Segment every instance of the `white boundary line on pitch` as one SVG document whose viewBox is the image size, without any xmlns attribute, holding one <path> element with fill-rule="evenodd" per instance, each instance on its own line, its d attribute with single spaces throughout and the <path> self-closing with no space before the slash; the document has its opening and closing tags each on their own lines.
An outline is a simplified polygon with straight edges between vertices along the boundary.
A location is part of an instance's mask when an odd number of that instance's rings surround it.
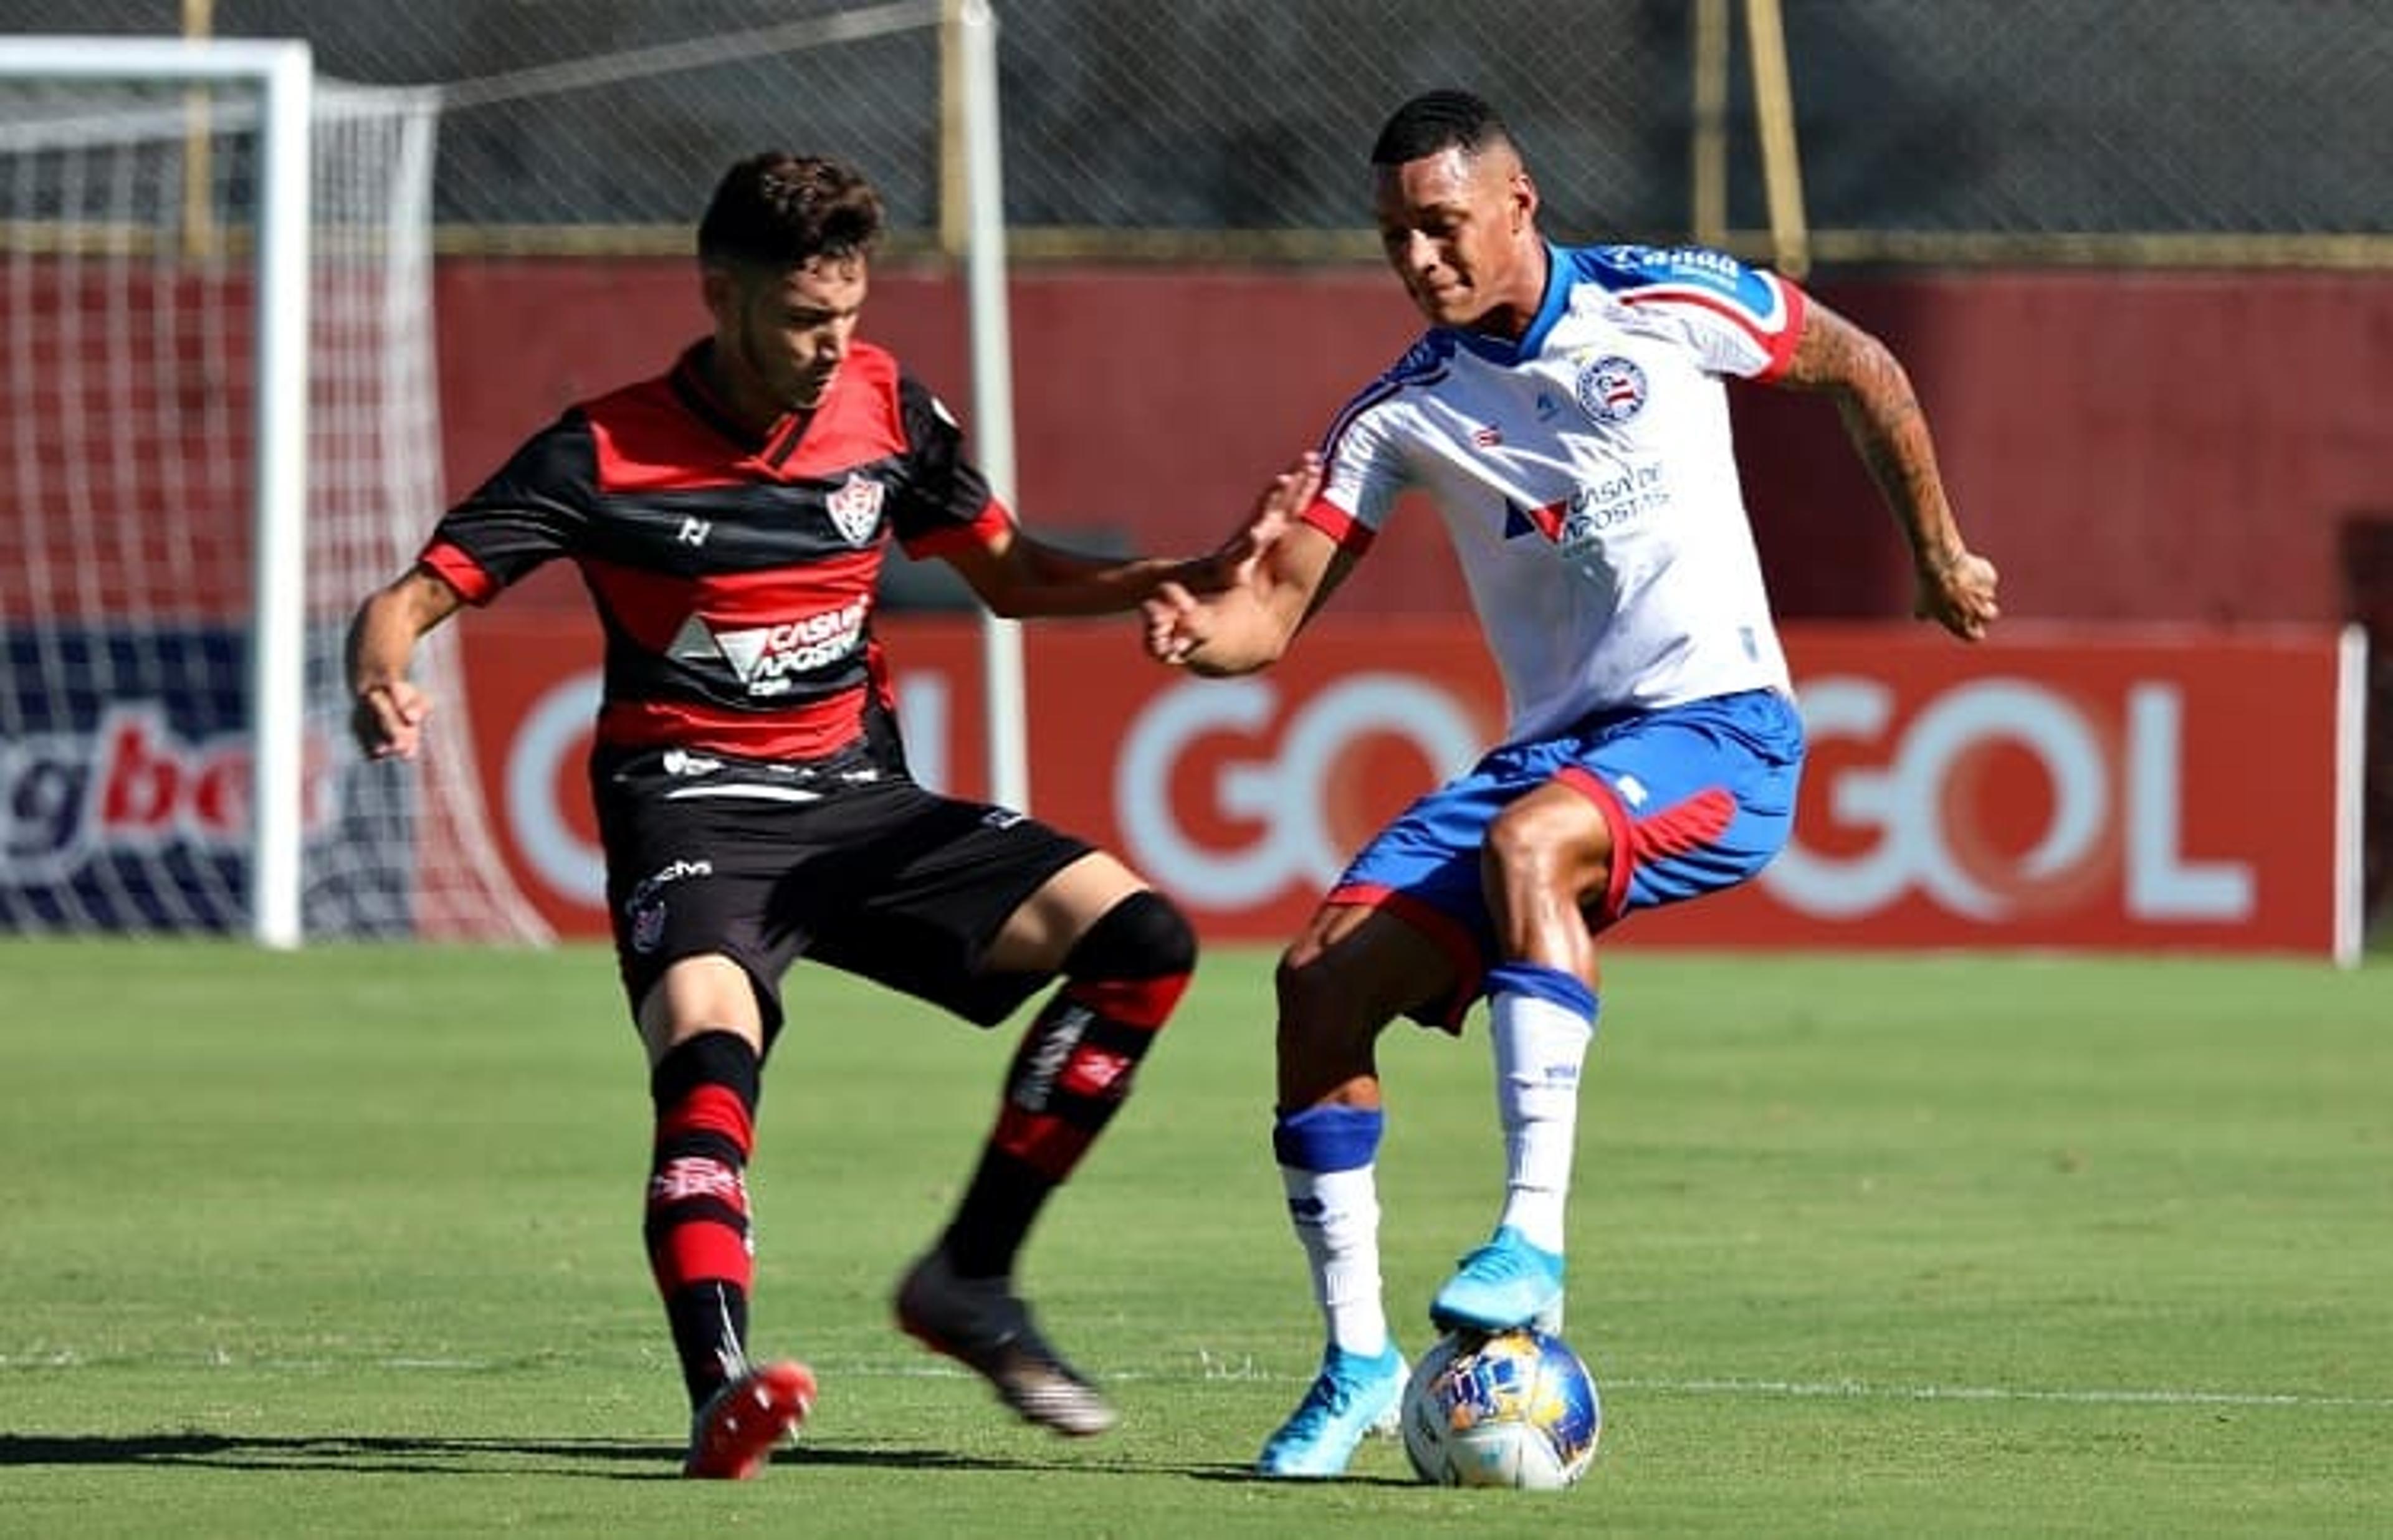
<svg viewBox="0 0 2393 1540">
<path fill-rule="evenodd" d="M 1680 1394 L 1828 1399 L 2046 1403 L 2078 1404 L 2318 1408 L 2393 1410 L 2393 1397 L 2324 1395 L 2291 1392 L 2254 1392 L 2115 1389 L 2070 1390 L 2026 1388 L 1886 1385 L 1857 1381 L 1806 1382 L 1728 1379 L 1685 1380 L 1617 1379 L 1601 1382 L 1608 1388 Z"/>
</svg>

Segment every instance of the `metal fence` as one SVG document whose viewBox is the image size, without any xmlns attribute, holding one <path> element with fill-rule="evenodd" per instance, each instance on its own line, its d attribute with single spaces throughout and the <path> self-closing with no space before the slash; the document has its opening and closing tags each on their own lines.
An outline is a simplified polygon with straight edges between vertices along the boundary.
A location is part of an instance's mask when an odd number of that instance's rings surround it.
<svg viewBox="0 0 2393 1540">
<path fill-rule="evenodd" d="M 1362 167 L 1376 124 L 1404 96 L 1436 84 L 1473 86 L 1505 109 L 1536 167 L 1557 236 L 1657 239 L 1696 234 L 1769 251 L 1772 189 L 1762 175 L 1770 98 L 1756 93 L 1755 13 L 1782 17 L 1788 144 L 1798 159 L 1803 233 L 1819 258 L 1842 262 L 2099 260 L 2393 264 L 2393 7 L 2368 0 L 999 0 L 1008 218 L 1017 256 L 1368 255 Z M 334 7 L 292 0 L 0 0 L 0 31 L 307 35 L 325 73 L 374 84 L 439 84 L 446 97 L 437 210 L 447 249 L 674 250 L 720 165 L 765 144 L 826 150 L 862 162 L 886 189 L 902 237 L 935 240 L 948 199 L 956 131 L 943 110 L 941 19 L 958 0 L 416 0 L 405 5 Z"/>
</svg>

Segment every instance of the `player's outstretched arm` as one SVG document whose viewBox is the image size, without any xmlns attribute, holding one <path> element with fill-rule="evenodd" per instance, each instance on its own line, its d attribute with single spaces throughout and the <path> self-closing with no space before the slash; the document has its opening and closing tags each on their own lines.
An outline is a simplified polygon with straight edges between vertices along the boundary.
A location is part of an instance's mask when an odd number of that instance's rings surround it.
<svg viewBox="0 0 2393 1540">
<path fill-rule="evenodd" d="M 1226 563 L 1228 581 L 1209 593 L 1168 582 L 1144 606 L 1148 650 L 1157 660 L 1210 676 L 1252 672 L 1279 659 L 1301 628 L 1342 581 L 1353 561 L 1327 535 L 1298 518 L 1319 492 L 1323 473 L 1318 455 L 1308 453 L 1275 476 L 1260 495 L 1247 521 L 1217 555 Z"/>
<path fill-rule="evenodd" d="M 1916 581 L 1915 612 L 1967 640 L 1981 640 L 1999 613 L 1995 599 L 1997 574 L 1993 563 L 1968 549 L 1945 494 L 1929 427 L 1905 370 L 1882 341 L 1814 299 L 1806 307 L 1803 330 L 1793 359 L 1779 384 L 1833 394 L 1848 433 L 1909 540 Z"/>
<path fill-rule="evenodd" d="M 1018 529 L 1008 529 L 990 546 L 961 545 L 941 555 L 994 614 L 1011 619 L 1118 613 L 1135 608 L 1165 581 L 1201 570 L 1202 558 L 1136 557 L 1118 559 L 1089 555 L 1046 542 Z"/>
<path fill-rule="evenodd" d="M 416 642 L 463 606 L 463 597 L 449 581 L 425 569 L 416 568 L 369 596 L 354 617 L 347 641 L 348 673 L 354 699 L 351 724 L 354 737 L 369 759 L 413 759 L 420 750 L 423 727 L 433 708 L 433 700 L 406 677 Z"/>
<path fill-rule="evenodd" d="M 1011 618 L 1095 615 L 1142 609 L 1165 593 L 1184 596 L 1208 597 L 1251 585 L 1268 550 L 1290 526 L 1288 507 L 1301 483 L 1292 469 L 1278 479 L 1279 495 L 1266 494 L 1240 528 L 1212 552 L 1190 557 L 1135 556 L 1117 558 L 1090 555 L 1047 543 L 1017 529 L 1008 528 L 987 544 L 957 544 L 940 553 L 994 614 Z M 1318 485 L 1317 470 L 1308 470 L 1301 488 L 1307 498 Z"/>
<path fill-rule="evenodd" d="M 1120 558 L 1086 555 L 1043 542 L 1017 529 L 1008 529 L 988 545 L 958 545 L 941 555 L 994 613 L 1008 618 L 1101 615 L 1137 609 L 1167 584 L 1206 594 L 1243 582 L 1258 555 L 1257 532 L 1251 525 L 1210 554 L 1189 557 L 1134 556 Z"/>
</svg>

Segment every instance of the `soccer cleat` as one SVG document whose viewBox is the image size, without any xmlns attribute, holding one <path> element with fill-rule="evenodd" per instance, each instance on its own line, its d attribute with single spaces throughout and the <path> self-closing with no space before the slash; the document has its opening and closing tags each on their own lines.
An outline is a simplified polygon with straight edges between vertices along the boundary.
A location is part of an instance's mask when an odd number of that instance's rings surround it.
<svg viewBox="0 0 2393 1540">
<path fill-rule="evenodd" d="M 1001 1401 L 1025 1419 L 1066 1436 L 1082 1437 L 1103 1433 L 1115 1426 L 1119 1416 L 1089 1381 L 1062 1358 L 1036 1329 L 1026 1303 L 1013 1294 L 1005 1278 L 966 1279 L 956 1275 L 943 1250 L 935 1248 L 916 1262 L 901 1283 L 894 1304 L 899 1327 L 932 1350 L 959 1361 L 987 1378 Z"/>
<path fill-rule="evenodd" d="M 1437 1292 L 1429 1309 L 1432 1324 L 1442 1331 L 1468 1329 L 1490 1334 L 1529 1325 L 1552 1334 L 1561 1328 L 1563 1296 L 1563 1257 L 1531 1245 L 1514 1227 L 1499 1226 L 1491 1240 L 1460 1259 L 1458 1270 Z"/>
<path fill-rule="evenodd" d="M 1410 1371 L 1393 1342 L 1375 1357 L 1356 1354 L 1332 1345 L 1325 1351 L 1321 1370 L 1294 1413 L 1265 1442 L 1256 1463 L 1256 1473 L 1266 1478 L 1323 1479 L 1341 1475 L 1366 1435 L 1393 1436 L 1397 1432 L 1402 1395 Z"/>
<path fill-rule="evenodd" d="M 817 1390 L 814 1374 L 803 1364 L 784 1360 L 751 1369 L 726 1384 L 696 1412 L 683 1475 L 697 1479 L 746 1480 L 762 1471 L 776 1445 L 791 1435 L 810 1412 Z"/>
</svg>

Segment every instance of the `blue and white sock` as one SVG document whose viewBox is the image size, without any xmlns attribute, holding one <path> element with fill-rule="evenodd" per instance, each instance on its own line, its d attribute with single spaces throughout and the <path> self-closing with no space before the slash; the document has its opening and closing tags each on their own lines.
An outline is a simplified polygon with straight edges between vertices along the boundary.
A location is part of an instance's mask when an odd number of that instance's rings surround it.
<svg viewBox="0 0 2393 1540">
<path fill-rule="evenodd" d="M 1498 1114 L 1506 1139 L 1507 1187 L 1500 1224 L 1513 1227 L 1531 1244 L 1559 1256 L 1564 1249 L 1564 1216 L 1572 1172 L 1579 1080 L 1600 1007 L 1594 992 L 1574 974 L 1542 965 L 1514 962 L 1491 970 L 1486 976 Z"/>
<path fill-rule="evenodd" d="M 1378 1241 L 1380 1208 L 1376 1194 L 1375 1159 L 1383 1127 L 1381 1111 L 1326 1103 L 1278 1117 L 1273 1139 L 1293 1227 L 1305 1253 L 1330 1343 L 1351 1353 L 1375 1357 L 1385 1351 L 1389 1338 L 1382 1293 Z"/>
</svg>

